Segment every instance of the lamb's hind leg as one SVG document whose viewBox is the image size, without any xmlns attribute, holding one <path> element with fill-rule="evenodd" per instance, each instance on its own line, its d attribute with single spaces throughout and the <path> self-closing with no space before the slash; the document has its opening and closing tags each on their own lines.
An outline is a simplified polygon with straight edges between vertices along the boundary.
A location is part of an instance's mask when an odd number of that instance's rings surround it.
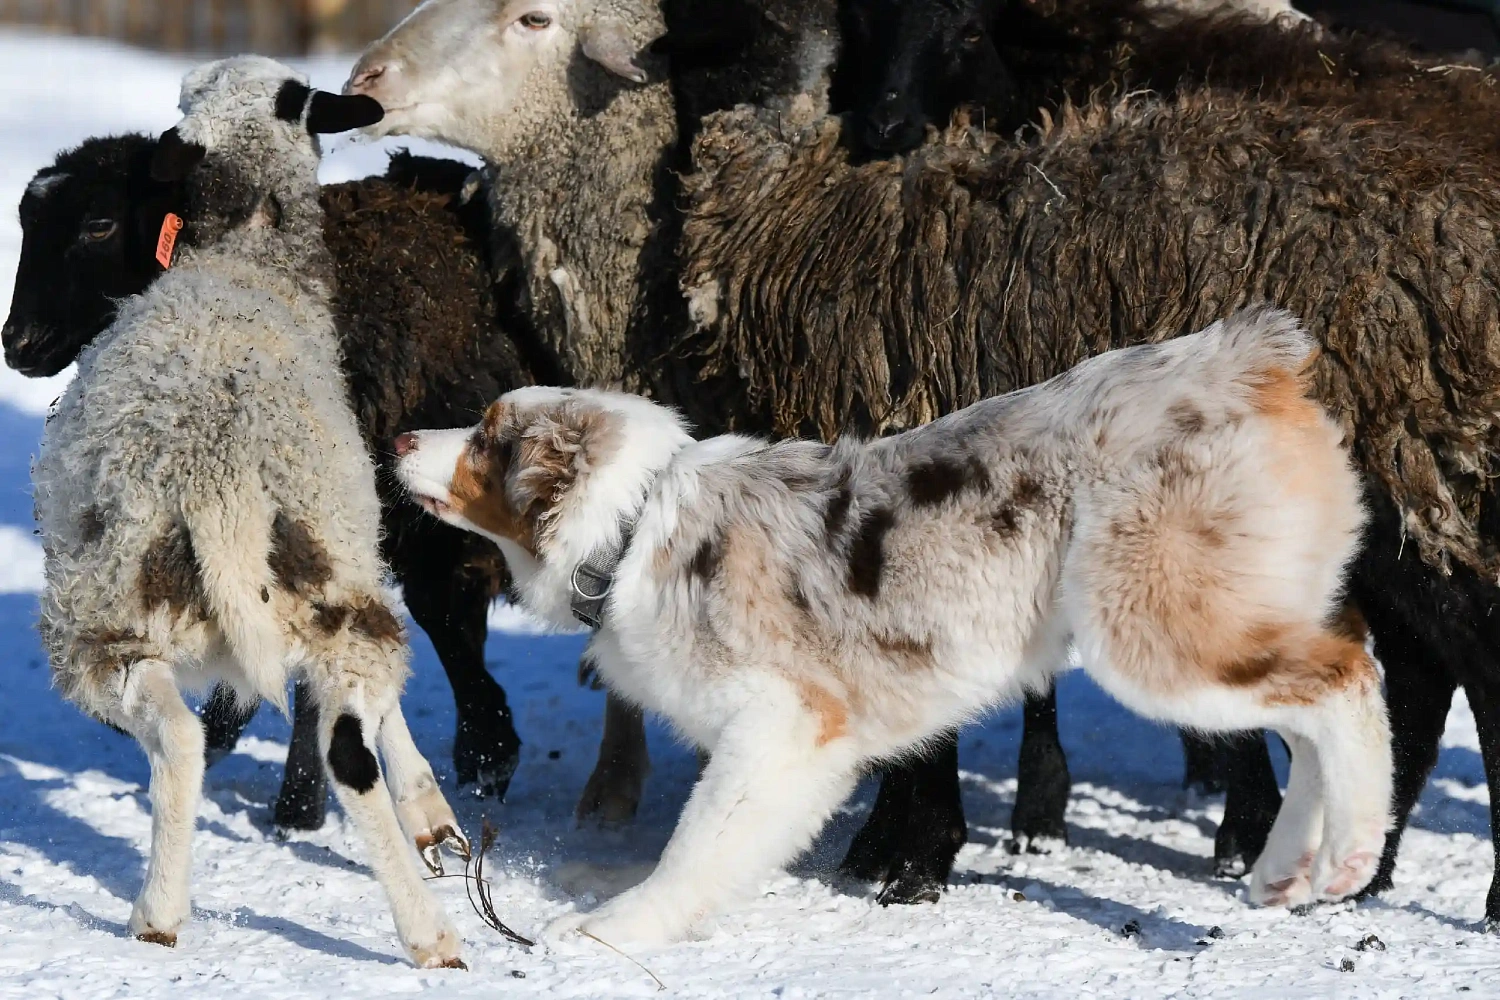
<svg viewBox="0 0 1500 1000">
<path fill-rule="evenodd" d="M 190 915 L 191 842 L 204 772 L 204 736 L 201 723 L 183 701 L 170 665 L 158 660 L 142 660 L 130 667 L 118 713 L 121 726 L 137 738 L 147 753 L 151 771 L 152 840 L 144 885 L 134 904 L 128 926 L 129 933 L 143 941 L 174 946 L 180 929 Z"/>
<path fill-rule="evenodd" d="M 414 743 L 398 703 L 386 714 L 380 728 L 380 744 L 386 761 L 389 783 L 401 824 L 434 874 L 443 874 L 439 845 L 444 846 L 466 860 L 470 857 L 470 845 L 461 830 L 451 807 L 441 793 L 431 768 Z"/>
<path fill-rule="evenodd" d="M 411 862 L 389 791 L 382 777 L 371 739 L 381 728 L 381 717 L 359 687 L 334 686 L 337 694 L 322 701 L 320 741 L 340 804 L 359 829 L 370 855 L 371 866 L 390 902 L 399 938 L 415 963 L 423 967 L 462 967 L 459 936 Z M 381 699 L 393 704 L 393 698 Z"/>
</svg>

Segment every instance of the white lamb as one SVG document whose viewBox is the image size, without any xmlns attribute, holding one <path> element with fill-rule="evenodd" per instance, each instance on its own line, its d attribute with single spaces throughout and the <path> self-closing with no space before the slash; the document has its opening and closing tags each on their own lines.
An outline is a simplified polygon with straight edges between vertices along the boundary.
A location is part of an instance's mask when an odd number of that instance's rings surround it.
<svg viewBox="0 0 1500 1000">
<path fill-rule="evenodd" d="M 468 847 L 397 705 L 407 666 L 403 630 L 382 596 L 383 567 L 378 554 L 379 512 L 372 465 L 348 403 L 328 304 L 334 276 L 323 240 L 317 183 L 318 135 L 377 122 L 377 102 L 312 91 L 298 74 L 271 60 L 244 56 L 200 67 L 184 78 L 180 104 L 184 119 L 160 138 L 151 170 L 162 180 L 187 177 L 197 226 L 193 248 L 181 250 L 155 285 L 120 308 L 117 320 L 79 358 L 79 372 L 49 422 L 33 481 L 47 562 L 40 624 L 58 687 L 82 709 L 136 737 L 150 756 L 153 826 L 149 866 L 128 927 L 137 938 L 171 946 L 189 913 L 190 842 L 204 767 L 202 730 L 178 688 L 222 678 L 242 694 L 285 706 L 287 679 L 296 672 L 309 681 L 321 706 L 321 745 L 340 801 L 365 838 L 403 945 L 420 966 L 460 967 L 460 939 L 420 877 L 402 840 L 402 826 L 435 867 L 438 842 L 466 855 Z M 389 791 L 374 752 L 377 740 L 386 762 Z"/>
</svg>

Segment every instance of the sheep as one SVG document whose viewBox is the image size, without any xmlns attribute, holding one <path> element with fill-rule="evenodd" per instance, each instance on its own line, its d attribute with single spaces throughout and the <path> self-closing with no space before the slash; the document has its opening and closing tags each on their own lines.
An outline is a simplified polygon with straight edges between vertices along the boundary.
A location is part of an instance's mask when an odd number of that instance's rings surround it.
<svg viewBox="0 0 1500 1000">
<path fill-rule="evenodd" d="M 466 165 L 397 153 L 385 175 L 323 188 L 324 240 L 333 256 L 337 278 L 332 304 L 352 400 L 367 445 L 385 469 L 393 436 L 418 424 L 466 425 L 495 395 L 534 381 L 516 341 L 498 328 L 487 259 L 488 214 L 481 201 L 462 202 L 459 193 L 471 170 Z M 167 212 L 186 219 L 178 245 L 193 245 L 198 224 L 186 207 L 184 184 L 152 181 L 149 168 L 156 141 L 138 134 L 88 140 L 36 174 L 21 204 L 23 242 L 10 314 L 2 333 L 7 364 L 27 375 L 51 375 L 67 366 L 113 319 L 118 299 L 144 291 L 163 271 L 153 254 Z M 494 546 L 425 518 L 381 476 L 382 546 L 415 621 L 427 631 L 454 687 L 458 721 L 454 752 L 458 783 L 477 783 L 480 794 L 502 796 L 517 759 L 519 745 L 503 690 L 487 672 L 483 655 L 487 606 L 509 581 Z M 316 739 L 317 714 L 306 689 L 298 685 L 288 769 L 272 816 L 280 828 L 313 829 L 323 824 L 327 796 Z M 204 708 L 209 764 L 228 753 L 250 714 L 235 707 L 232 693 L 221 685 Z"/>
<path fill-rule="evenodd" d="M 329 305 L 334 275 L 317 198 L 318 135 L 368 125 L 382 114 L 376 102 L 313 91 L 300 75 L 267 58 L 239 57 L 199 66 L 183 79 L 180 122 L 160 137 L 150 163 L 153 177 L 186 181 L 198 245 L 175 250 L 166 239 L 157 250 L 170 269 L 145 292 L 121 305 L 111 326 L 80 354 L 77 373 L 48 422 L 32 475 L 46 561 L 39 626 L 57 687 L 82 710 L 135 736 L 150 758 L 153 837 L 145 881 L 127 928 L 138 939 L 173 946 L 189 914 L 190 843 L 204 766 L 204 734 L 178 687 L 211 678 L 284 707 L 289 674 L 305 678 L 321 710 L 317 739 L 345 813 L 360 827 L 407 953 L 423 967 L 461 967 L 459 936 L 412 865 L 402 828 L 434 866 L 440 843 L 466 856 L 469 845 L 404 723 L 398 700 L 407 665 L 403 628 L 383 598 L 375 472 L 347 399 Z"/>
<path fill-rule="evenodd" d="M 1169 94 L 1179 87 L 1204 84 L 1322 107 L 1343 107 L 1351 114 L 1412 123 L 1431 135 L 1442 135 L 1468 155 L 1496 156 L 1500 143 L 1491 130 L 1474 129 L 1471 122 L 1500 115 L 1497 70 L 1456 66 L 1451 58 L 1423 56 L 1400 44 L 1355 33 L 1327 31 L 1315 22 L 1265 18 L 1227 5 L 1156 3 L 1145 0 L 1075 0 L 1034 4 L 989 0 L 912 0 L 891 11 L 892 0 L 847 0 L 841 11 L 843 47 L 834 76 L 833 110 L 849 111 L 857 124 L 846 137 L 852 144 L 884 153 L 907 151 L 921 142 L 926 126 L 943 127 L 959 106 L 973 107 L 980 124 L 1006 134 L 1033 121 L 1038 109 L 1146 88 Z M 950 71 L 955 63 L 967 68 L 961 75 Z"/>
<path fill-rule="evenodd" d="M 781 434 L 814 424 L 825 435 L 868 419 L 877 429 L 918 424 L 972 400 L 1044 380 L 1099 350 L 1186 333 L 1248 302 L 1267 299 L 1304 317 L 1323 351 L 1313 373 L 1321 401 L 1344 422 L 1375 513 L 1350 589 L 1387 671 L 1397 764 L 1392 830 L 1375 888 L 1388 887 L 1403 825 L 1432 765 L 1452 688 L 1464 684 L 1484 740 L 1493 801 L 1500 801 L 1500 707 L 1487 694 L 1500 672 L 1490 650 L 1500 552 L 1492 523 L 1491 472 L 1500 398 L 1500 283 L 1495 239 L 1500 203 L 1487 167 L 1455 157 L 1446 139 L 1324 108 L 1185 87 L 1171 99 L 1139 95 L 1046 117 L 1030 141 L 1009 144 L 960 125 L 902 161 L 851 163 L 836 119 L 791 134 L 749 111 L 717 115 L 700 135 L 686 189 L 682 282 L 701 307 L 695 346 L 710 378 L 734 370 L 742 390 L 730 404 Z M 1499 878 L 1487 899 L 1487 919 L 1500 922 Z"/>
</svg>

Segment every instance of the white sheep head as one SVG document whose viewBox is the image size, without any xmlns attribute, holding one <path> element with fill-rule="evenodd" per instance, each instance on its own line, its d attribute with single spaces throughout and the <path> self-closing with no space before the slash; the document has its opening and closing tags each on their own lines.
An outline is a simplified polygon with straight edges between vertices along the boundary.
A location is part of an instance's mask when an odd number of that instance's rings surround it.
<svg viewBox="0 0 1500 1000">
<path fill-rule="evenodd" d="M 647 73 L 636 63 L 638 53 L 664 30 L 656 0 L 427 0 L 364 53 L 352 72 L 344 93 L 369 95 L 382 103 L 386 117 L 372 130 L 378 134 L 408 134 L 444 141 L 495 159 L 544 139 L 575 111 L 585 95 L 592 104 L 601 92 L 646 83 Z"/>
</svg>

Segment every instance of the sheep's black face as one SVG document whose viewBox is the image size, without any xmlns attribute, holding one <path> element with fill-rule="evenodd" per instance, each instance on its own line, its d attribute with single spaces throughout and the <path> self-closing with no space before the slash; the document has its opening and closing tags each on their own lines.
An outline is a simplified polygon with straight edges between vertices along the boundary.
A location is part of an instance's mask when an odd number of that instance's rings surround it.
<svg viewBox="0 0 1500 1000">
<path fill-rule="evenodd" d="M 874 153 L 888 154 L 908 151 L 921 143 L 927 125 L 946 126 L 955 110 L 966 105 L 980 108 L 997 120 L 1009 115 L 1016 88 L 992 37 L 995 21 L 1006 0 L 842 0 L 840 10 L 843 49 L 837 72 L 836 101 L 853 113 L 852 144 Z"/>
<path fill-rule="evenodd" d="M 9 317 L 2 332 L 6 365 L 28 376 L 39 377 L 61 372 L 114 318 L 116 300 L 142 292 L 162 270 L 154 258 L 157 238 L 167 211 L 181 211 L 177 186 L 152 182 L 148 171 L 156 140 L 136 135 L 93 139 L 58 158 L 54 165 L 39 172 L 23 196 L 20 207 L 23 242 Z"/>
</svg>

